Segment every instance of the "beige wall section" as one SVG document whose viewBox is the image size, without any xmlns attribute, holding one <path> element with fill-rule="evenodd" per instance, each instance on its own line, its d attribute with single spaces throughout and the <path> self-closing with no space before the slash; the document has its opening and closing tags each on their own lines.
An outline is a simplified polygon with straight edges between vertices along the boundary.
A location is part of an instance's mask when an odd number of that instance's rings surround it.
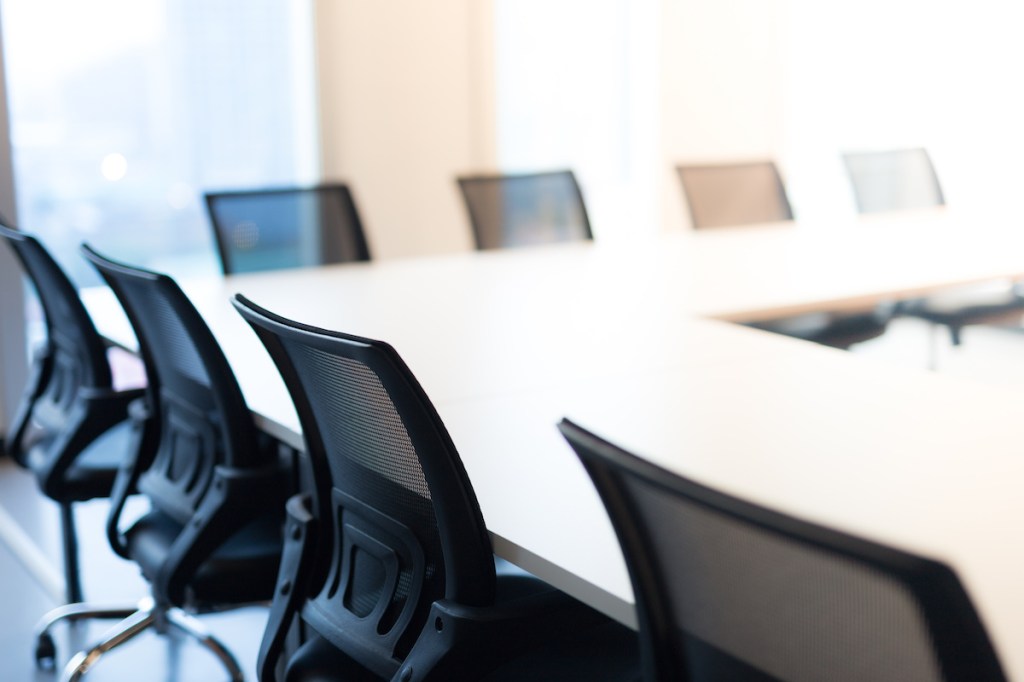
<svg viewBox="0 0 1024 682">
<path fill-rule="evenodd" d="M 689 220 L 680 184 L 674 170 L 678 163 L 777 157 L 784 143 L 786 87 L 785 79 L 786 35 L 789 8 L 787 0 L 728 0 L 704 1 L 664 0 L 662 6 L 661 39 L 661 140 L 663 159 L 661 175 L 663 225 L 669 230 L 689 227 Z"/>
<path fill-rule="evenodd" d="M 490 3 L 477 0 L 393 0 L 381 3 L 356 0 L 316 0 L 317 58 L 323 177 L 350 182 L 367 229 L 373 256 L 382 259 L 471 249 L 469 228 L 454 180 L 456 174 L 494 165 L 493 97 Z"/>
</svg>

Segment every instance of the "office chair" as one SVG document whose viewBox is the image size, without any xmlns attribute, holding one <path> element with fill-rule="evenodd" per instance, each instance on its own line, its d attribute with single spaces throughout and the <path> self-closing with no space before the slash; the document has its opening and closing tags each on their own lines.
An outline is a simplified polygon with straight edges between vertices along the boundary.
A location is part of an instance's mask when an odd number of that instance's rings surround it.
<svg viewBox="0 0 1024 682">
<path fill-rule="evenodd" d="M 858 212 L 862 214 L 941 206 L 945 204 L 943 192 L 929 154 L 924 147 L 881 151 L 848 152 L 842 155 L 843 162 L 849 177 Z"/>
<path fill-rule="evenodd" d="M 944 194 L 929 153 L 923 148 L 844 153 L 843 158 L 859 213 L 898 211 L 945 206 Z M 1024 293 L 1019 286 L 1008 284 L 1001 287 L 968 287 L 903 303 L 900 308 L 901 314 L 926 320 L 937 326 L 945 326 L 949 331 L 952 344 L 958 347 L 962 342 L 962 331 L 965 326 L 980 324 L 1020 323 L 1024 313 Z"/>
<path fill-rule="evenodd" d="M 777 165 L 771 161 L 693 165 L 678 165 L 677 170 L 685 194 L 693 228 L 700 230 L 722 227 L 752 225 L 792 221 L 794 215 Z M 894 306 L 885 304 L 868 311 L 849 313 L 826 312 L 755 322 L 749 326 L 842 349 L 849 349 L 852 345 L 878 337 L 886 331 Z"/>
<path fill-rule="evenodd" d="M 233 304 L 262 340 L 284 379 L 300 417 L 313 488 L 289 500 L 283 567 L 257 664 L 261 680 L 311 681 L 380 679 L 413 680 L 474 680 L 532 647 L 569 633 L 607 632 L 608 620 L 504 561 L 496 561 L 471 484 L 446 429 L 420 385 L 394 349 L 382 342 L 319 329 L 284 319 L 237 295 Z M 610 674 L 635 664 L 635 635 L 611 638 L 622 645 L 623 656 L 604 669 Z M 301 646 L 287 645 L 296 626 L 308 632 Z M 547 679 L 577 679 L 563 660 L 563 669 Z"/>
<path fill-rule="evenodd" d="M 623 549 L 636 598 L 646 680 L 829 680 L 835 682 L 925 680 L 992 682 L 1006 679 L 980 619 L 954 572 L 946 565 L 790 517 L 717 491 L 661 469 L 601 439 L 566 419 L 558 426 L 583 463 L 604 502 Z"/>
<path fill-rule="evenodd" d="M 591 227 L 581 191 L 572 170 L 506 175 L 478 175 L 458 177 L 457 182 L 463 197 L 473 231 L 477 249 L 496 249 L 592 239 Z"/>
<path fill-rule="evenodd" d="M 678 165 L 677 171 L 685 193 L 693 227 L 697 229 L 787 221 L 793 220 L 793 215 L 789 200 L 776 165 L 770 161 L 756 161 L 745 163 L 703 165 Z"/>
<path fill-rule="evenodd" d="M 134 447 L 128 415 L 129 404 L 143 396 L 142 390 L 115 390 L 106 347 L 68 277 L 41 243 L 31 235 L 0 225 L 0 235 L 12 248 L 37 293 L 43 313 L 47 338 L 34 353 L 25 393 L 7 433 L 5 449 L 17 463 L 34 474 L 43 493 L 59 504 L 60 512 L 67 602 L 74 603 L 83 600 L 73 506 L 76 502 L 109 497 L 118 468 Z"/>
<path fill-rule="evenodd" d="M 138 456 L 118 473 L 107 523 L 107 536 L 115 553 L 136 563 L 151 586 L 151 596 L 93 647 L 72 657 L 64 671 L 64 681 L 79 680 L 104 654 L 152 626 L 162 631 L 171 627 L 194 638 L 218 657 L 235 681 L 243 676 L 233 656 L 186 611 L 198 612 L 269 600 L 272 594 L 282 547 L 281 533 L 288 477 L 274 450 L 260 443 L 253 421 L 234 376 L 215 339 L 175 282 L 170 277 L 110 261 L 86 245 L 81 249 L 119 299 L 135 331 L 149 379 L 145 406 L 137 403 L 132 415 L 142 436 Z M 121 518 L 127 494 L 135 489 L 149 500 L 149 511 L 122 530 Z M 56 621 L 92 618 L 95 613 L 88 604 L 56 610 L 37 635 L 45 641 Z M 101 610 L 102 617 L 119 615 Z"/>
<path fill-rule="evenodd" d="M 208 193 L 204 195 L 224 273 L 228 274 L 369 260 L 370 256 L 361 221 L 350 190 L 345 184 L 326 184 L 308 188 L 279 188 Z"/>
</svg>

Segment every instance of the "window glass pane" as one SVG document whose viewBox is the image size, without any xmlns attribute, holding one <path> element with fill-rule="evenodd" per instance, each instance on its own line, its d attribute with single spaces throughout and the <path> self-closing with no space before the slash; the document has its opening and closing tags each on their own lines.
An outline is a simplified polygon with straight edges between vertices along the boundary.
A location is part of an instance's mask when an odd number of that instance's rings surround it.
<svg viewBox="0 0 1024 682">
<path fill-rule="evenodd" d="M 42 236 L 80 286 L 98 281 L 76 251 L 82 240 L 119 259 L 182 275 L 219 270 L 202 196 L 203 190 L 309 182 L 317 168 L 311 9 L 308 2 L 293 0 L 254 0 L 244 3 L 210 0 L 6 0 L 2 4 L 19 226 Z"/>
</svg>

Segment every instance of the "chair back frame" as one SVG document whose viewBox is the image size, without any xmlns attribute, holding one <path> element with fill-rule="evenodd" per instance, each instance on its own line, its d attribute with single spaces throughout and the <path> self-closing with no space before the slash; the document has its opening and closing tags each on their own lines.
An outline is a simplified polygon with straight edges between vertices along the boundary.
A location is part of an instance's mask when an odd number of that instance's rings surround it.
<svg viewBox="0 0 1024 682">
<path fill-rule="evenodd" d="M 495 249 L 521 245 L 517 240 L 517 236 L 509 231 L 509 227 L 503 224 L 495 226 L 496 221 L 490 211 L 486 211 L 474 197 L 476 188 L 492 186 L 499 190 L 502 186 L 527 185 L 534 183 L 562 180 L 568 188 L 572 203 L 572 208 L 579 214 L 579 224 L 567 227 L 578 232 L 570 239 L 593 240 L 593 235 L 591 225 L 581 188 L 572 170 L 567 169 L 528 173 L 502 174 L 480 174 L 461 176 L 456 179 L 468 214 L 477 250 Z M 545 236 L 545 241 L 563 241 L 569 237 Z"/>
<path fill-rule="evenodd" d="M 731 163 L 677 165 L 676 170 L 686 196 L 691 225 L 695 229 L 742 226 L 750 224 L 789 221 L 793 220 L 792 207 L 777 165 L 771 160 Z M 718 209 L 707 204 L 716 198 L 709 195 L 717 190 L 730 192 L 729 198 L 718 196 Z M 700 189 L 701 180 L 718 176 L 718 185 Z M 747 199 L 745 211 L 735 208 L 738 199 Z"/>
<path fill-rule="evenodd" d="M 471 606 L 490 606 L 495 598 L 495 573 L 490 540 L 468 477 L 451 439 L 427 396 L 399 355 L 386 343 L 302 324 L 277 316 L 239 295 L 232 302 L 266 347 L 284 379 L 299 416 L 313 481 L 307 504 L 311 515 L 303 526 L 316 531 L 315 550 L 301 550 L 316 558 L 301 570 L 306 598 L 293 599 L 291 605 L 320 635 L 360 663 L 382 675 L 392 675 L 422 632 L 432 605 L 440 598 Z M 340 468 L 362 458 L 362 453 L 330 451 L 323 430 L 332 428 L 330 408 L 317 402 L 300 367 L 306 352 L 337 360 L 341 368 L 361 367 L 370 371 L 361 379 L 382 387 L 414 449 L 427 487 L 440 541 L 442 583 L 423 582 L 421 574 L 432 554 L 421 542 L 416 521 L 380 510 Z M 345 599 L 359 570 L 352 558 L 358 551 L 372 554 L 388 573 L 377 604 L 358 614 Z M 401 615 L 387 615 L 399 569 L 411 564 L 412 581 Z M 271 614 L 272 622 L 282 628 L 288 626 L 288 614 Z M 395 496 L 406 497 L 412 492 L 396 483 L 390 487 Z M 283 639 L 269 629 L 265 641 L 279 647 Z M 262 651 L 260 660 L 275 659 L 281 652 Z M 285 563 L 293 563 L 286 548 Z"/>
<path fill-rule="evenodd" d="M 676 634 L 684 629 L 667 598 L 669 576 L 662 575 L 657 559 L 659 548 L 651 539 L 629 485 L 632 481 L 735 520 L 763 532 L 829 553 L 892 577 L 908 591 L 921 611 L 944 680 L 960 682 L 1006 679 L 997 657 L 978 615 L 958 578 L 947 565 L 797 519 L 722 493 L 662 469 L 602 439 L 565 418 L 558 427 L 584 465 L 603 501 L 623 549 L 635 593 L 646 677 L 651 680 L 691 680 L 686 655 L 677 644 Z"/>
<path fill-rule="evenodd" d="M 255 189 L 209 192 L 203 195 L 224 275 L 250 271 L 235 261 L 235 251 L 231 245 L 234 238 L 231 227 L 222 220 L 219 207 L 234 201 L 285 199 L 305 195 L 316 196 L 321 201 L 334 201 L 341 220 L 339 225 L 329 225 L 319 224 L 319 239 L 324 248 L 316 262 L 304 260 L 286 264 L 280 267 L 310 266 L 344 262 L 368 261 L 371 257 L 362 222 L 349 185 L 342 183 L 326 183 L 308 187 L 274 187 Z M 341 231 L 336 233 L 332 229 Z"/>
</svg>

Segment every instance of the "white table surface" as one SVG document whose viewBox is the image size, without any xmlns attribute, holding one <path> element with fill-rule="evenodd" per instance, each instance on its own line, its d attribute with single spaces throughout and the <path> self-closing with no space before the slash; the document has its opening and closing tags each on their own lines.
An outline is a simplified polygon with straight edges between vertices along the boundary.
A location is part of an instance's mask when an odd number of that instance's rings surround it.
<svg viewBox="0 0 1024 682">
<path fill-rule="evenodd" d="M 757 319 L 775 314 L 871 305 L 888 297 L 914 295 L 950 286 L 1024 275 L 1024 238 L 990 220 L 983 229 L 943 214 L 885 218 L 839 227 L 769 226 L 677 234 L 632 246 L 585 244 L 244 275 L 181 283 L 223 346 L 262 428 L 299 445 L 298 422 L 279 378 L 258 341 L 227 301 L 237 291 L 276 313 L 313 325 L 386 340 L 402 355 L 435 404 L 460 452 L 480 501 L 496 552 L 626 623 L 635 623 L 629 580 L 611 527 L 585 472 L 554 426 L 564 416 L 673 471 L 784 512 L 946 561 L 963 579 L 1012 677 L 1024 678 L 1024 588 L 1017 585 L 1024 561 L 1016 530 L 1024 521 L 1024 458 L 1016 425 L 1024 409 L 1024 392 L 874 364 L 849 354 L 707 318 Z M 130 346 L 132 336 L 104 290 L 90 290 L 85 298 L 103 333 Z"/>
</svg>

